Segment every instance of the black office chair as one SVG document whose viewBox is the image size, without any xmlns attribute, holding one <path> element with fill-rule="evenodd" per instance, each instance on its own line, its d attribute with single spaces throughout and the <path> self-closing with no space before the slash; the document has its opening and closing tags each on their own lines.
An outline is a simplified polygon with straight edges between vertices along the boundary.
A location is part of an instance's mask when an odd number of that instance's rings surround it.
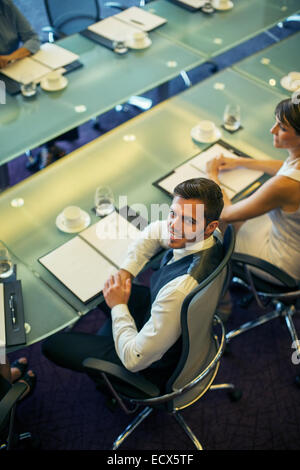
<svg viewBox="0 0 300 470">
<path fill-rule="evenodd" d="M 297 311 L 297 306 L 299 309 L 300 289 L 300 283 L 294 279 L 282 270 L 270 263 L 256 257 L 235 252 L 232 256 L 232 265 L 233 281 L 245 287 L 250 293 L 249 300 L 255 299 L 259 308 L 263 310 L 267 308 L 271 305 L 275 306 L 274 310 L 258 317 L 257 319 L 243 324 L 238 328 L 227 333 L 225 342 L 229 343 L 232 339 L 249 330 L 262 325 L 267 322 L 280 317 L 284 319 L 292 339 L 292 346 L 295 350 L 296 354 L 300 359 L 300 344 L 292 317 Z M 300 386 L 300 374 L 296 378 L 297 385 Z M 262 275 L 270 276 L 266 280 Z"/>
<path fill-rule="evenodd" d="M 91 24 L 100 21 L 100 10 L 98 0 L 87 0 L 83 1 L 79 0 L 44 0 L 46 10 L 50 25 L 42 30 L 52 34 L 52 36 L 49 35 L 49 42 L 54 42 L 55 39 L 61 38 L 81 31 Z"/>
<path fill-rule="evenodd" d="M 27 387 L 26 383 L 18 382 L 11 385 L 4 378 L 0 376 L 0 450 L 11 450 L 18 447 L 18 442 L 26 440 L 31 440 L 32 437 L 30 433 L 24 433 L 16 435 L 14 432 L 15 413 L 18 400 L 23 394 Z"/>
<path fill-rule="evenodd" d="M 123 410 L 128 414 L 136 411 L 139 406 L 144 405 L 145 407 L 113 444 L 113 450 L 117 449 L 120 445 L 155 408 L 166 411 L 172 414 L 193 442 L 197 449 L 201 450 L 202 446 L 196 436 L 186 424 L 179 411 L 194 403 L 208 390 L 221 389 L 229 389 L 232 400 L 237 400 L 242 395 L 230 384 L 212 385 L 218 370 L 221 357 L 226 343 L 224 327 L 220 319 L 214 315 L 219 299 L 227 288 L 227 283 L 230 278 L 230 272 L 228 264 L 234 247 L 234 233 L 230 225 L 224 239 L 224 258 L 217 269 L 185 298 L 181 311 L 182 341 L 182 350 L 180 359 L 172 375 L 166 385 L 163 396 L 155 385 L 138 374 L 132 373 L 123 367 L 94 358 L 88 358 L 83 362 L 86 372 L 99 387 L 105 383 Z M 219 326 L 218 337 L 213 330 L 215 326 Z"/>
</svg>

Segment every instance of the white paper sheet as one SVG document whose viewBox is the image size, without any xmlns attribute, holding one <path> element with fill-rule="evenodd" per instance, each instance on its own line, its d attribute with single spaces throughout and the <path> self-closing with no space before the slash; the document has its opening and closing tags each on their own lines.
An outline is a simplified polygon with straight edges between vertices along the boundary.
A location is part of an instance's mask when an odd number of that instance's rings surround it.
<svg viewBox="0 0 300 470">
<path fill-rule="evenodd" d="M 37 61 L 42 64 L 47 66 L 53 69 L 57 69 L 73 62 L 79 59 L 79 56 L 70 51 L 55 44 L 50 43 L 42 44 L 40 50 L 32 56 L 32 59 Z"/>
<path fill-rule="evenodd" d="M 258 170 L 253 170 L 241 167 L 236 168 L 231 170 L 224 171 L 219 173 L 220 182 L 236 194 L 243 190 L 263 175 L 263 172 Z M 218 144 L 215 144 L 207 150 L 202 152 L 189 161 L 190 164 L 205 174 L 206 163 L 211 159 L 222 154 L 231 158 L 238 158 L 235 154 L 226 149 L 222 146 Z"/>
<path fill-rule="evenodd" d="M 127 254 L 128 247 L 132 242 L 140 237 L 141 232 L 131 223 L 127 221 L 124 217 L 119 215 L 115 210 L 114 212 L 105 217 L 95 224 L 94 224 L 80 233 L 80 236 L 86 240 L 100 252 L 113 262 L 119 269 Z"/>
<path fill-rule="evenodd" d="M 51 71 L 52 69 L 34 60 L 30 57 L 26 57 L 21 60 L 16 61 L 12 63 L 1 69 L 1 73 L 2 73 L 20 83 L 27 83 L 33 81 L 39 82 L 41 78 Z"/>
<path fill-rule="evenodd" d="M 87 27 L 89 30 L 95 33 L 112 41 L 127 41 L 133 34 L 135 32 L 140 30 L 140 28 L 131 25 L 124 22 L 120 21 L 114 17 L 109 17 L 102 20 Z"/>
<path fill-rule="evenodd" d="M 176 185 L 186 180 L 193 178 L 204 177 L 208 177 L 203 172 L 199 171 L 199 169 L 189 163 L 191 162 L 186 162 L 175 170 L 172 174 L 166 177 L 166 178 L 159 182 L 159 186 L 167 191 L 168 193 L 173 194 L 173 191 Z M 222 186 L 222 188 L 226 193 L 230 200 L 235 196 L 235 192 L 226 187 Z"/>
<path fill-rule="evenodd" d="M 167 22 L 167 20 L 157 15 L 144 10 L 138 7 L 133 6 L 113 16 L 133 26 L 135 26 L 144 31 L 150 31 L 162 25 Z"/>
<path fill-rule="evenodd" d="M 77 236 L 38 260 L 63 283 L 68 288 L 83 302 L 86 302 L 93 297 L 99 294 L 102 290 L 105 282 L 111 274 L 116 273 L 116 268 L 114 267 L 94 249 L 78 236 Z"/>
</svg>

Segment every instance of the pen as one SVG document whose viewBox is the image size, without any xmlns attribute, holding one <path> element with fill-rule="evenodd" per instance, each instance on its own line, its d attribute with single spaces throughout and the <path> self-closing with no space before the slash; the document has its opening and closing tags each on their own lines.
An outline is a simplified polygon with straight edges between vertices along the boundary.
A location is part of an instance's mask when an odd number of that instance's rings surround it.
<svg viewBox="0 0 300 470">
<path fill-rule="evenodd" d="M 14 294 L 11 294 L 9 300 L 9 305 L 11 316 L 11 318 L 13 326 L 15 326 L 16 322 L 16 319 L 14 305 Z"/>
<path fill-rule="evenodd" d="M 139 21 L 134 19 L 130 19 L 131 22 L 144 26 L 144 23 L 143 23 Z"/>
<path fill-rule="evenodd" d="M 255 182 L 246 190 L 234 201 L 236 202 L 241 199 L 242 199 L 248 194 L 252 192 L 260 186 L 261 186 L 261 182 L 257 181 L 258 182 Z"/>
</svg>

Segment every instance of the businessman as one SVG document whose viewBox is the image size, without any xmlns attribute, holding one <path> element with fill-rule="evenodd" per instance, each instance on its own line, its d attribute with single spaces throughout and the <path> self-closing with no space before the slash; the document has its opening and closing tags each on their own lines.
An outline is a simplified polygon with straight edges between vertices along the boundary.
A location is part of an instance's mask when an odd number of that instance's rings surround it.
<svg viewBox="0 0 300 470">
<path fill-rule="evenodd" d="M 182 304 L 187 295 L 218 266 L 223 256 L 222 244 L 216 234 L 219 217 L 223 207 L 223 197 L 219 186 L 211 180 L 204 178 L 197 178 L 180 183 L 175 189 L 167 220 L 154 222 L 144 229 L 141 237 L 132 244 L 122 267 L 117 274 L 108 279 L 103 290 L 104 299 L 110 312 L 110 318 L 97 335 L 75 332 L 60 333 L 48 339 L 43 345 L 43 352 L 47 357 L 58 365 L 78 371 L 83 371 L 82 361 L 89 356 L 121 364 L 131 371 L 143 375 L 162 389 L 168 378 L 172 373 L 181 353 L 181 333 L 180 316 Z M 168 248 L 162 260 L 160 268 L 152 274 L 150 288 L 133 284 L 133 280 L 148 262 L 162 248 Z"/>
</svg>

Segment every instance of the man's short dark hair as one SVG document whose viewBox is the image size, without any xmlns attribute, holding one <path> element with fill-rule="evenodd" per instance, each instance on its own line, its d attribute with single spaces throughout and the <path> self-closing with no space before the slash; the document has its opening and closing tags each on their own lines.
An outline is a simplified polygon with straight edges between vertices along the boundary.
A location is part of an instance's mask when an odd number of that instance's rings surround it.
<svg viewBox="0 0 300 470">
<path fill-rule="evenodd" d="M 204 205 L 204 214 L 206 222 L 206 225 L 213 221 L 218 220 L 222 211 L 224 204 L 222 192 L 218 184 L 211 180 L 206 178 L 194 178 L 185 181 L 177 185 L 174 190 L 174 196 L 178 196 L 187 199 L 199 199 Z"/>
</svg>

